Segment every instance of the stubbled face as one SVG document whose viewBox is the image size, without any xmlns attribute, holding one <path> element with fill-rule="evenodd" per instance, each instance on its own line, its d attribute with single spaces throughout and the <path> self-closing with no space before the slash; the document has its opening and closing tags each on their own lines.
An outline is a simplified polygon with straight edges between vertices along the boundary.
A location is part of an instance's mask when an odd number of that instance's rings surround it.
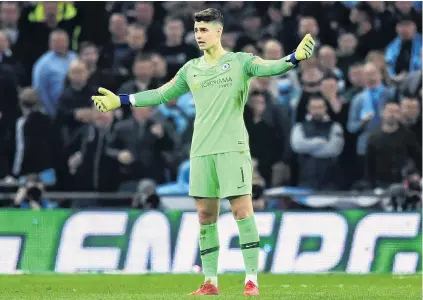
<svg viewBox="0 0 423 300">
<path fill-rule="evenodd" d="M 325 101 L 321 98 L 312 98 L 309 102 L 308 106 L 308 110 L 310 114 L 314 120 L 322 120 L 324 116 L 326 113 L 326 106 Z"/>
<path fill-rule="evenodd" d="M 384 123 L 390 126 L 393 126 L 399 123 L 401 117 L 400 108 L 398 104 L 394 103 L 390 103 L 386 105 L 383 111 L 383 119 Z"/>
<path fill-rule="evenodd" d="M 219 23 L 209 22 L 205 22 L 195 22 L 194 27 L 195 39 L 201 51 L 206 51 L 213 47 L 220 41 L 223 29 Z"/>
<path fill-rule="evenodd" d="M 81 51 L 80 56 L 81 60 L 85 62 L 88 66 L 94 66 L 97 64 L 98 58 L 98 51 L 96 47 L 88 47 Z"/>
</svg>

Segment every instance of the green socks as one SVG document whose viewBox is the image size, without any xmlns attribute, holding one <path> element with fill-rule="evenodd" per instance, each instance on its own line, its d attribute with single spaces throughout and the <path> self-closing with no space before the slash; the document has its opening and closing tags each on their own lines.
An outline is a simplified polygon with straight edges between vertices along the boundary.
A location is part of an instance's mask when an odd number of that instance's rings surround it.
<svg viewBox="0 0 423 300">
<path fill-rule="evenodd" d="M 219 239 L 218 232 L 217 223 L 207 225 L 201 225 L 200 230 L 200 253 L 202 262 L 203 270 L 205 277 L 205 281 L 209 281 L 217 287 L 217 271 L 218 267 L 219 245 Z"/>
<path fill-rule="evenodd" d="M 258 230 L 257 229 L 254 216 L 250 216 L 241 220 L 237 220 L 237 224 L 239 229 L 239 235 L 240 245 L 244 261 L 246 273 L 246 282 L 251 279 L 257 286 L 257 278 L 259 258 L 259 253 L 260 247 Z"/>
<path fill-rule="evenodd" d="M 258 286 L 257 279 L 260 246 L 258 230 L 257 229 L 254 216 L 249 217 L 236 221 L 239 229 L 239 239 L 245 266 L 246 274 L 245 282 L 252 281 Z M 200 252 L 205 280 L 210 282 L 217 287 L 217 275 L 219 251 L 219 240 L 217 223 L 200 226 Z"/>
</svg>

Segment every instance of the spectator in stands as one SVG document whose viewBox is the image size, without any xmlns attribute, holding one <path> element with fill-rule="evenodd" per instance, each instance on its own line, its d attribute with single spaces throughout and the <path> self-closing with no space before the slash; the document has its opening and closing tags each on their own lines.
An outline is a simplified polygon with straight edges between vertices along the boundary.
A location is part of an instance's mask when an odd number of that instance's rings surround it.
<svg viewBox="0 0 423 300">
<path fill-rule="evenodd" d="M 87 84 L 89 75 L 87 65 L 82 61 L 77 59 L 72 62 L 69 68 L 68 81 L 67 85 L 58 101 L 58 110 L 57 121 L 62 131 L 62 138 L 66 147 L 74 137 L 84 124 L 91 123 L 92 119 L 92 105 L 91 96 L 96 93 L 93 86 Z"/>
<path fill-rule="evenodd" d="M 367 10 L 372 18 L 373 27 L 378 34 L 380 39 L 381 47 L 386 47 L 389 43 L 395 36 L 395 19 L 391 11 L 388 7 L 388 2 L 382 1 L 367 1 L 362 4 Z"/>
<path fill-rule="evenodd" d="M 143 91 L 156 88 L 158 87 L 156 83 L 153 78 L 154 66 L 150 55 L 140 53 L 136 57 L 132 67 L 132 72 L 135 78 L 126 82 L 119 88 L 118 93 L 123 94 L 134 94 Z M 123 107 L 124 111 L 124 118 L 130 117 L 131 113 L 130 107 Z"/>
<path fill-rule="evenodd" d="M 401 121 L 402 125 L 408 128 L 414 134 L 416 139 L 421 146 L 422 142 L 422 130 L 421 107 L 421 102 L 419 102 L 417 98 L 410 94 L 405 93 L 407 94 L 403 94 L 400 100 L 401 117 Z"/>
<path fill-rule="evenodd" d="M 229 1 L 225 2 L 222 2 L 222 11 L 224 16 L 228 16 L 227 19 L 227 22 L 225 17 L 225 28 L 226 28 L 231 31 L 240 31 L 241 29 L 241 25 L 239 21 L 240 20 L 241 20 L 244 12 L 246 8 L 250 7 L 249 2 L 237 1 Z"/>
<path fill-rule="evenodd" d="M 296 107 L 295 122 L 300 122 L 304 121 L 307 114 L 307 108 L 309 100 L 310 95 L 320 91 L 321 87 L 321 82 L 323 78 L 323 74 L 319 69 L 315 68 L 311 68 L 301 74 L 301 82 L 303 87 L 302 92 L 299 96 L 299 101 Z"/>
<path fill-rule="evenodd" d="M 195 47 L 191 45 L 187 45 L 184 40 L 184 36 L 185 30 L 183 21 L 179 18 L 170 16 L 165 19 L 164 26 L 164 31 L 166 38 L 164 44 L 157 48 L 157 52 L 167 61 L 168 67 L 167 77 L 166 80 L 170 80 L 183 65 L 189 60 L 198 56 L 198 51 Z"/>
<path fill-rule="evenodd" d="M 337 65 L 342 74 L 348 74 L 349 67 L 359 61 L 360 59 L 355 52 L 358 43 L 357 39 L 354 34 L 350 33 L 344 33 L 339 36 L 338 41 L 338 48 L 336 51 L 337 61 Z M 347 79 L 347 86 L 349 87 L 351 83 Z"/>
<path fill-rule="evenodd" d="M 404 15 L 398 21 L 396 27 L 396 31 L 398 35 L 388 46 L 386 49 L 385 56 L 388 66 L 388 70 L 390 75 L 397 78 L 397 81 L 401 81 L 405 76 L 407 72 L 411 72 L 421 70 L 422 66 L 422 59 L 421 55 L 422 47 L 422 35 L 416 32 L 416 26 L 411 15 Z"/>
<path fill-rule="evenodd" d="M 267 16 L 270 22 L 266 26 L 263 30 L 264 35 L 268 35 L 274 37 L 276 37 L 280 28 L 282 27 L 282 19 L 283 21 L 281 7 L 283 2 L 270 2 L 269 6 L 267 10 Z"/>
<path fill-rule="evenodd" d="M 59 29 L 52 32 L 50 36 L 50 50 L 39 58 L 36 63 L 33 70 L 33 86 L 37 91 L 40 96 L 42 107 L 49 116 L 53 118 L 55 117 L 57 112 L 58 100 L 63 90 L 65 78 L 68 72 L 70 63 L 76 58 L 76 54 L 69 50 L 69 38 L 67 32 Z"/>
<path fill-rule="evenodd" d="M 141 178 L 148 178 L 152 179 L 159 184 L 165 181 L 163 152 L 173 150 L 173 141 L 166 130 L 164 125 L 155 120 L 152 107 L 140 107 L 131 109 L 133 113 L 133 118 L 121 121 L 117 123 L 108 147 L 108 155 L 119 162 L 121 182 L 136 182 L 128 184 L 130 190 L 133 190 L 137 181 Z"/>
<path fill-rule="evenodd" d="M 74 175 L 72 189 L 80 191 L 88 191 L 109 192 L 116 191 L 118 184 L 116 175 L 117 169 L 117 165 L 114 159 L 110 158 L 106 153 L 106 149 L 113 129 L 113 112 L 101 113 L 92 108 L 92 123 L 80 128 L 79 134 L 75 137 L 74 141 L 69 150 L 71 154 L 68 160 L 68 167 L 72 175 Z M 75 207 L 94 207 L 100 204 L 97 199 L 85 199 L 82 201 L 76 201 L 74 204 Z"/>
<path fill-rule="evenodd" d="M 350 108 L 347 127 L 350 133 L 358 135 L 357 144 L 356 178 L 361 179 L 364 174 L 364 158 L 367 145 L 367 141 L 369 133 L 379 126 L 381 121 L 380 116 L 384 103 L 394 97 L 394 90 L 386 87 L 382 84 L 382 78 L 380 72 L 375 65 L 371 63 L 367 63 L 364 67 L 364 76 L 366 85 L 364 90 L 353 98 Z"/>
<path fill-rule="evenodd" d="M 38 93 L 33 88 L 27 87 L 22 90 L 19 96 L 19 100 L 22 113 L 22 116 L 17 119 L 15 125 L 16 131 L 13 140 L 14 153 L 13 162 L 10 175 L 16 178 L 20 176 L 32 173 L 39 173 L 50 168 L 54 168 L 57 161 L 56 159 L 61 152 L 58 146 L 57 132 L 53 123 L 50 118 L 39 110 L 40 100 Z"/>
<path fill-rule="evenodd" d="M 0 28 L 6 35 L 9 41 L 12 46 L 16 44 L 18 40 L 19 36 L 19 32 L 18 23 L 20 16 L 20 10 L 18 2 L 10 2 L 6 1 L 0 3 Z"/>
<path fill-rule="evenodd" d="M 413 134 L 407 129 L 400 125 L 401 114 L 399 105 L 394 102 L 390 101 L 385 103 L 382 118 L 382 125 L 377 128 L 369 137 L 366 153 L 366 163 L 368 179 L 372 187 L 380 187 L 385 188 L 394 183 L 402 181 L 401 171 L 409 164 L 410 159 L 416 168 L 421 172 L 422 155 L 421 150 L 421 145 L 418 144 Z"/>
<path fill-rule="evenodd" d="M 362 59 L 364 59 L 368 52 L 372 50 L 378 49 L 382 49 L 383 45 L 380 40 L 380 34 L 373 28 L 373 24 L 371 16 L 369 11 L 364 5 L 360 4 L 355 7 L 351 10 L 350 19 L 353 25 L 353 31 L 356 36 L 358 40 L 358 44 L 356 50 L 356 54 Z"/>
<path fill-rule="evenodd" d="M 294 98 L 298 92 L 300 86 L 298 80 L 294 72 L 289 72 L 279 76 L 269 77 L 269 88 L 268 90 L 276 101 L 278 104 L 289 106 L 290 100 Z M 272 60 L 276 60 L 280 59 L 284 56 L 284 52 L 282 46 L 279 41 L 273 40 L 269 40 L 264 44 L 263 55 L 262 54 L 263 59 Z"/>
<path fill-rule="evenodd" d="M 377 67 L 381 74 L 382 78 L 382 83 L 387 86 L 391 86 L 396 84 L 398 81 L 403 79 L 399 77 L 397 78 L 392 78 L 388 70 L 388 66 L 386 62 L 384 53 L 382 51 L 378 51 L 374 50 L 376 51 L 371 51 L 367 54 L 366 59 L 365 58 L 366 63 L 372 63 Z"/>
<path fill-rule="evenodd" d="M 154 71 L 153 77 L 155 81 L 156 81 L 158 86 L 161 86 L 166 83 L 167 73 L 168 72 L 167 67 L 167 62 L 160 54 L 154 53 L 151 55 L 151 59 L 153 63 L 154 69 L 153 67 Z"/>
<path fill-rule="evenodd" d="M 264 114 L 267 106 L 265 94 L 259 91 L 252 91 L 244 115 L 246 127 L 249 135 L 251 151 L 251 156 L 258 160 L 258 170 L 263 177 L 266 183 L 270 186 L 272 175 L 272 166 L 280 159 L 281 155 L 280 151 L 285 147 L 279 145 L 283 143 L 277 135 L 278 130 L 276 129 L 274 123 L 266 122 Z"/>
<path fill-rule="evenodd" d="M 347 89 L 343 95 L 343 96 L 347 102 L 351 103 L 352 99 L 358 94 L 362 91 L 365 85 L 364 71 L 364 67 L 362 63 L 361 62 L 357 62 L 349 66 L 348 73 L 348 81 L 351 85 Z"/>
<path fill-rule="evenodd" d="M 308 106 L 308 114 L 305 121 L 296 124 L 293 129 L 291 135 L 291 145 L 294 152 L 298 154 L 299 166 L 299 186 L 305 188 L 310 188 L 316 190 L 330 190 L 337 189 L 339 184 L 337 179 L 338 169 L 338 157 L 341 153 L 344 145 L 343 132 L 342 128 L 340 124 L 330 119 L 324 99 L 319 95 L 311 95 Z"/>
<path fill-rule="evenodd" d="M 407 93 L 416 97 L 422 99 L 422 71 L 420 68 L 420 70 L 409 73 L 407 75 L 404 80 L 401 84 L 399 88 L 399 92 L 402 94 Z M 423 55 L 423 50 L 422 53 Z"/>
<path fill-rule="evenodd" d="M 79 49 L 79 59 L 85 63 L 88 69 L 89 76 L 87 81 L 87 85 L 91 86 L 97 91 L 99 87 L 106 87 L 112 91 L 117 91 L 118 87 L 119 87 L 111 70 L 107 69 L 99 68 L 97 64 L 99 58 L 99 54 L 98 49 L 96 45 L 90 42 L 81 42 Z"/>
<path fill-rule="evenodd" d="M 313 16 L 307 15 L 309 16 L 302 15 L 300 16 L 298 22 L 294 13 L 295 7 L 297 3 L 293 1 L 287 1 L 282 4 L 282 12 L 283 18 L 282 23 L 282 27 L 279 34 L 280 39 L 286 51 L 289 52 L 293 51 L 298 44 L 304 36 L 308 33 L 312 36 L 316 43 L 315 46 L 317 50 L 322 44 L 319 26 L 316 20 Z"/>
<path fill-rule="evenodd" d="M 341 94 L 345 89 L 345 82 L 344 75 L 340 69 L 336 67 L 336 56 L 335 51 L 332 47 L 325 45 L 320 48 L 318 53 L 319 67 L 322 71 L 325 76 L 331 74 L 335 76 L 337 80 L 338 90 Z"/>
<path fill-rule="evenodd" d="M 333 75 L 329 75 L 324 77 L 321 84 L 321 93 L 326 103 L 328 116 L 334 121 L 340 124 L 343 130 L 344 145 L 342 153 L 339 157 L 339 166 L 344 170 L 354 168 L 352 162 L 355 155 L 355 143 L 354 136 L 347 131 L 348 116 L 350 108 L 350 103 L 342 96 L 338 92 L 337 78 Z M 339 175 L 343 177 L 343 187 L 349 186 L 349 184 L 355 179 L 351 178 L 351 173 L 343 173 Z"/>
<path fill-rule="evenodd" d="M 137 24 L 144 27 L 147 33 L 146 39 L 148 42 L 147 48 L 151 49 L 155 49 L 165 38 L 161 27 L 159 23 L 155 18 L 155 12 L 153 2 L 148 2 L 140 1 L 135 3 L 134 7 L 135 13 L 134 17 L 135 17 L 133 21 Z"/>
<path fill-rule="evenodd" d="M 342 127 L 346 126 L 347 120 L 348 120 L 349 104 L 341 95 L 339 88 L 339 83 L 338 78 L 334 73 L 329 73 L 323 78 L 321 82 L 320 91 L 327 105 L 327 112 L 331 118 L 333 120 L 341 124 Z"/>
<path fill-rule="evenodd" d="M 33 65 L 42 54 L 49 50 L 52 32 L 58 30 L 62 30 L 66 32 L 68 37 L 68 44 L 73 51 L 77 48 L 78 26 L 79 19 L 78 12 L 75 8 L 74 4 L 70 2 L 53 2 L 38 2 L 31 6 L 24 7 L 19 23 L 19 39 L 16 48 L 20 48 L 22 58 L 25 69 L 31 74 Z M 41 92 L 40 97 L 43 99 Z"/>
<path fill-rule="evenodd" d="M 380 123 L 380 114 L 384 105 L 385 101 L 393 98 L 394 93 L 393 89 L 385 86 L 382 81 L 382 77 L 380 72 L 374 64 L 370 63 L 365 65 L 366 88 L 363 95 L 364 99 L 363 104 L 360 114 L 362 119 L 367 116 L 372 115 L 372 121 L 369 125 L 371 126 Z"/>
<path fill-rule="evenodd" d="M 234 49 L 234 51 L 239 51 L 247 45 L 255 45 L 259 41 L 262 36 L 261 30 L 262 28 L 262 19 L 255 9 L 250 9 L 245 11 L 240 21 L 242 28 L 241 33 L 236 42 Z"/>
<path fill-rule="evenodd" d="M 9 41 L 7 36 L 4 31 L 0 31 L 0 62 L 8 65 L 12 67 L 17 77 L 19 86 L 23 86 L 24 85 L 29 84 L 25 71 L 21 63 L 15 53 L 11 50 Z"/>
<path fill-rule="evenodd" d="M 394 4 L 394 13 L 395 13 L 401 17 L 402 16 L 409 16 L 413 22 L 417 25 L 417 31 L 421 33 L 422 31 L 422 17 L 421 10 L 419 13 L 414 6 L 413 8 L 413 1 L 395 1 Z"/>
<path fill-rule="evenodd" d="M 320 32 L 320 29 L 318 24 L 315 18 L 309 15 L 307 16 L 301 16 L 298 25 L 298 37 L 297 35 L 298 40 L 299 40 L 307 34 L 310 33 L 316 42 L 317 49 L 318 48 L 322 45 L 322 44 L 321 40 L 319 36 Z M 287 14 L 286 10 L 290 9 L 286 7 L 293 6 L 295 6 L 295 3 L 284 3 L 283 6 L 283 10 L 285 11 L 285 15 Z"/>
<path fill-rule="evenodd" d="M 137 55 L 143 52 L 147 52 L 145 46 L 147 41 L 146 32 L 146 28 L 140 25 L 133 24 L 128 27 L 128 44 L 129 48 L 127 51 L 117 64 L 119 65 L 119 67 L 124 69 L 129 79 L 131 73 L 134 62 Z"/>
<path fill-rule="evenodd" d="M 124 57 L 129 48 L 127 43 L 128 27 L 127 19 L 125 15 L 119 13 L 115 13 L 110 16 L 109 23 L 110 41 L 104 47 L 101 51 L 99 61 L 99 67 L 103 68 L 114 69 L 114 71 L 119 72 L 116 70 L 118 61 Z"/>
</svg>

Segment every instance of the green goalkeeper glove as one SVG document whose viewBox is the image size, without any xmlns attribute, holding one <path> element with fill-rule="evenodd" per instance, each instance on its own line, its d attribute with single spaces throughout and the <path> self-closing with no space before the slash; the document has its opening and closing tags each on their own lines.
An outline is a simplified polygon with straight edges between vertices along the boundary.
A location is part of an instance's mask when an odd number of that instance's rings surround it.
<svg viewBox="0 0 423 300">
<path fill-rule="evenodd" d="M 312 56 L 315 44 L 315 42 L 310 34 L 307 34 L 302 40 L 295 51 L 289 56 L 288 61 L 296 65 L 297 64 L 301 61 L 309 58 Z"/>
<path fill-rule="evenodd" d="M 104 88 L 99 88 L 98 92 L 104 96 L 92 96 L 92 102 L 93 100 L 98 111 L 105 112 L 110 111 L 119 108 L 122 104 L 130 105 L 129 96 L 130 95 L 116 95 L 112 92 Z"/>
</svg>

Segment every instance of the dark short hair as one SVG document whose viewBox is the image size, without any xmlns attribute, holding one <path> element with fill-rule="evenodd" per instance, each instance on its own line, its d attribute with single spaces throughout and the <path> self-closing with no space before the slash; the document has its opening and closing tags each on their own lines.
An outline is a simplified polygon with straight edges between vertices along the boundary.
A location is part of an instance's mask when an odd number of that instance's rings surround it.
<svg viewBox="0 0 423 300">
<path fill-rule="evenodd" d="M 217 9 L 213 8 L 209 8 L 196 13 L 195 12 L 192 19 L 196 22 L 215 22 L 219 23 L 223 26 L 224 25 L 224 21 L 223 14 Z"/>
<path fill-rule="evenodd" d="M 312 93 L 309 95 L 308 102 L 311 102 L 311 100 L 319 99 L 324 101 L 324 99 L 323 95 L 319 92 L 314 92 L 316 93 Z"/>
<path fill-rule="evenodd" d="M 335 73 L 331 72 L 327 72 L 322 79 L 322 81 L 325 80 L 333 80 L 338 81 L 338 79 Z"/>
<path fill-rule="evenodd" d="M 30 86 L 29 86 L 22 89 L 19 94 L 19 98 L 20 102 L 29 101 L 34 101 L 38 102 L 40 98 L 38 93 L 35 89 Z"/>
<path fill-rule="evenodd" d="M 151 54 L 149 53 L 138 53 L 135 58 L 134 60 L 134 64 L 138 62 L 150 61 L 151 59 Z"/>
<path fill-rule="evenodd" d="M 98 52 L 98 47 L 93 43 L 89 41 L 83 41 L 79 46 L 78 53 L 81 54 L 85 49 L 90 48 L 95 48 Z"/>
<path fill-rule="evenodd" d="M 389 100 L 385 101 L 384 106 L 385 109 L 387 105 L 392 104 L 399 105 L 398 101 L 396 99 L 392 98 L 393 99 L 387 99 Z"/>
</svg>

